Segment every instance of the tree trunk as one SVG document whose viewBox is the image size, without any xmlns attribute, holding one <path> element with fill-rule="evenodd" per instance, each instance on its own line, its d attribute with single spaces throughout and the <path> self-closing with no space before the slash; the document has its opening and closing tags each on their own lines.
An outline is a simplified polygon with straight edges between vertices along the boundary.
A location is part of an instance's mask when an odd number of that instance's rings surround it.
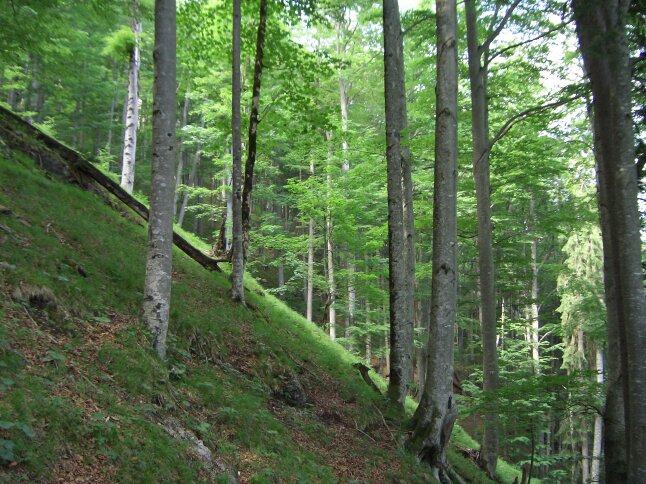
<svg viewBox="0 0 646 484">
<path fill-rule="evenodd" d="M 327 263 L 328 299 L 328 314 L 329 334 L 332 341 L 336 340 L 336 283 L 335 276 L 334 247 L 332 238 L 333 232 L 332 209 L 328 201 L 326 212 L 326 241 Z M 331 163 L 330 156 L 328 156 L 327 167 L 326 187 L 328 200 L 331 194 Z M 331 138 L 331 134 L 326 132 L 325 141 L 329 143 Z"/>
<path fill-rule="evenodd" d="M 123 151 L 122 160 L 121 186 L 130 194 L 133 192 L 134 182 L 135 159 L 136 153 L 139 100 L 138 91 L 139 78 L 140 56 L 139 39 L 142 28 L 141 20 L 137 18 L 132 18 L 131 24 L 134 35 L 134 46 L 130 58 L 128 89 Z M 137 8 L 137 3 L 135 3 L 135 11 Z"/>
<path fill-rule="evenodd" d="M 255 62 L 254 67 L 254 76 L 252 92 L 252 101 L 249 126 L 247 159 L 245 163 L 244 182 L 242 197 L 242 218 L 243 240 L 243 257 L 246 262 L 250 233 L 251 194 L 253 187 L 253 174 L 257 151 L 257 132 L 259 121 L 259 108 L 261 84 L 263 68 L 264 46 L 267 16 L 267 0 L 260 0 L 260 4 L 259 23 L 257 33 Z"/>
<path fill-rule="evenodd" d="M 540 336 L 539 332 L 540 328 L 539 305 L 538 299 L 539 297 L 539 273 L 538 250 L 538 240 L 535 236 L 532 241 L 531 250 L 531 265 L 532 273 L 531 296 L 531 308 L 530 312 L 531 318 L 531 326 L 530 331 L 531 337 L 532 359 L 535 373 L 540 373 Z M 530 223 L 534 223 L 535 218 L 534 207 L 535 202 L 533 196 L 530 198 L 529 213 Z M 532 226 L 532 231 L 535 229 Z"/>
<path fill-rule="evenodd" d="M 478 231 L 477 243 L 478 247 L 480 304 L 480 318 L 483 352 L 483 391 L 494 392 L 498 387 L 498 368 L 496 342 L 496 307 L 494 262 L 493 258 L 489 166 L 489 154 L 490 146 L 488 130 L 488 115 L 486 86 L 487 66 L 481 64 L 481 51 L 478 40 L 477 19 L 475 0 L 465 0 L 469 73 L 471 89 L 472 115 L 472 132 L 473 146 L 472 157 L 476 196 Z M 495 476 L 498 452 L 498 409 L 493 400 L 484 413 L 482 444 L 480 458 L 484 467 L 491 478 Z"/>
<path fill-rule="evenodd" d="M 640 223 L 637 202 L 637 175 L 634 163 L 635 152 L 631 114 L 631 70 L 626 33 L 626 20 L 630 0 L 613 0 L 589 2 L 573 0 L 572 5 L 585 67 L 590 79 L 593 97 L 594 146 L 596 163 L 604 257 L 604 279 L 608 317 L 608 393 L 605 424 L 606 430 L 606 481 L 611 482 L 646 482 L 646 384 L 646 360 L 643 356 L 643 350 L 646 346 L 646 302 L 644 295 L 641 255 Z M 624 430 L 618 420 L 617 401 L 623 389 Z M 628 466 L 623 467 L 620 433 L 623 429 Z M 617 385 L 620 375 L 622 388 Z M 618 354 L 620 366 L 616 367 Z"/>
<path fill-rule="evenodd" d="M 425 382 L 420 403 L 413 417 L 413 433 L 408 445 L 420 459 L 431 467 L 437 479 L 446 471 L 448 464 L 446 452 L 454 423 L 457 417 L 457 405 L 452 393 L 454 366 L 454 330 L 457 308 L 457 232 L 458 106 L 457 5 L 455 0 L 436 0 L 437 44 L 437 62 L 434 197 L 431 313 Z"/>
<path fill-rule="evenodd" d="M 410 266 L 409 239 L 409 216 L 412 217 L 412 205 L 404 199 L 409 195 L 406 181 L 410 175 L 405 172 L 410 170 L 409 152 L 405 138 L 406 120 L 406 103 L 404 78 L 403 39 L 397 0 L 383 0 L 384 69 L 387 160 L 388 220 L 389 265 L 390 331 L 390 375 L 388 391 L 388 399 L 402 409 L 412 380 L 413 324 L 413 297 L 414 288 Z"/>
<path fill-rule="evenodd" d="M 182 137 L 177 155 L 177 166 L 175 180 L 175 186 L 173 206 L 175 211 L 177 209 L 178 197 L 178 189 L 181 184 L 181 177 L 187 156 L 187 152 L 184 146 L 183 138 Z M 182 114 L 180 130 L 188 124 L 188 116 L 190 101 L 189 102 L 190 86 L 190 76 L 188 80 L 182 110 Z"/>
<path fill-rule="evenodd" d="M 113 94 L 111 102 L 111 106 L 109 114 L 108 128 L 107 135 L 106 148 L 108 156 L 111 154 L 113 131 L 114 116 L 116 108 L 117 98 L 116 88 Z M 118 64 L 115 60 L 113 65 L 112 80 L 115 86 L 118 79 Z M 112 171 L 113 167 L 109 165 L 109 171 Z M 112 161 L 110 161 L 110 165 L 112 165 Z"/>
<path fill-rule="evenodd" d="M 232 300 L 245 303 L 244 286 L 244 269 L 245 265 L 244 244 L 244 235 L 242 181 L 242 152 L 241 127 L 241 0 L 233 0 L 233 27 L 232 98 L 232 153 L 233 157 L 232 184 L 233 201 L 232 208 L 233 227 L 232 234 L 232 271 L 231 275 L 232 289 Z M 254 133 L 254 149 L 255 147 L 255 131 Z M 254 105 L 257 100 L 254 96 Z M 255 80 L 254 82 L 254 94 L 255 92 Z"/>
<path fill-rule="evenodd" d="M 603 421 L 602 413 L 596 413 L 594 420 L 593 447 L 591 468 L 590 471 L 590 483 L 597 484 L 601 482 L 600 466 L 602 455 Z M 604 357 L 602 349 L 599 345 L 597 345 L 596 352 L 596 372 L 597 370 L 596 380 L 598 384 L 603 385 L 604 381 Z"/>
<path fill-rule="evenodd" d="M 314 271 L 314 240 L 315 236 L 314 227 L 314 220 L 310 217 L 309 221 L 308 236 L 307 276 L 306 287 L 306 317 L 307 321 L 312 322 L 313 320 L 313 293 Z M 310 176 L 314 176 L 314 162 L 313 159 L 310 163 Z"/>
<path fill-rule="evenodd" d="M 189 174 L 188 185 L 191 186 L 197 186 L 197 171 L 199 167 L 201 153 L 199 145 L 197 150 L 193 157 L 193 160 Z M 189 194 L 188 190 L 186 190 L 183 195 L 182 203 L 177 217 L 177 223 L 181 228 L 184 221 L 186 210 L 188 204 Z M 194 231 L 196 231 L 198 227 L 194 227 Z M 199 204 L 199 198 L 198 201 Z"/>
<path fill-rule="evenodd" d="M 169 321 L 172 266 L 174 168 L 174 153 L 176 146 L 176 5 L 174 0 L 155 0 L 155 46 L 153 54 L 154 62 L 153 106 L 153 143 L 149 227 L 149 240 L 144 295 L 144 316 L 153 337 L 153 345 L 161 359 L 165 359 L 166 351 L 166 337 Z"/>
</svg>

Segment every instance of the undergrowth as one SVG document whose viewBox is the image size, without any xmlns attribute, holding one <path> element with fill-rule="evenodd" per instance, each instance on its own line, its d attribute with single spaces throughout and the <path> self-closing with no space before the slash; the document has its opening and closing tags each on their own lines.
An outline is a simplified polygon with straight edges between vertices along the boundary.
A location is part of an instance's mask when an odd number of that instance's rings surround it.
<svg viewBox="0 0 646 484">
<path fill-rule="evenodd" d="M 42 174 L 30 157 L 6 150 L 0 156 L 0 480 L 7 482 L 80 478 L 92 482 L 228 482 L 234 478 L 249 482 L 433 482 L 425 468 L 416 464 L 414 458 L 400 450 L 401 433 L 389 422 L 382 398 L 371 390 L 352 367 L 353 357 L 319 330 L 247 277 L 247 307 L 229 302 L 227 273 L 208 272 L 175 249 L 168 361 L 162 365 L 150 349 L 147 332 L 140 320 L 147 230 L 131 211 L 104 198 Z M 487 482 L 474 463 L 451 449 L 450 460 L 459 473 L 475 482 Z M 200 460 L 193 440 L 178 437 L 168 430 L 173 425 L 190 433 L 212 451 L 212 461 Z M 290 401 L 293 385 L 302 386 L 305 402 Z M 460 447 L 475 447 L 459 430 L 454 436 Z M 517 472 L 503 468 L 502 480 L 510 483 Z M 198 247 L 202 242 L 185 233 Z"/>
</svg>

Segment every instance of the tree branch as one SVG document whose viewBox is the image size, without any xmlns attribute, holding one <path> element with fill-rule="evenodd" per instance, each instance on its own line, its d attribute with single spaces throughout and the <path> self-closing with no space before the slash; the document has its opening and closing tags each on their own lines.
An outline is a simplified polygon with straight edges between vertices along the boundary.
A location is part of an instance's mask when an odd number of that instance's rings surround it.
<svg viewBox="0 0 646 484">
<path fill-rule="evenodd" d="M 569 97 L 563 98 L 553 102 L 533 107 L 516 114 L 507 120 L 503 125 L 496 133 L 489 143 L 487 150 L 483 151 L 476 163 L 479 164 L 485 156 L 489 154 L 496 143 L 508 133 L 514 125 L 534 115 L 569 103 L 577 99 L 584 97 L 585 93 L 576 93 Z"/>
<path fill-rule="evenodd" d="M 490 149 L 504 136 L 508 133 L 513 126 L 519 122 L 531 116 L 548 110 L 554 108 L 562 106 L 582 97 L 583 97 L 583 93 L 577 93 L 572 96 L 542 105 L 532 107 L 513 116 L 507 120 L 492 139 L 490 143 Z"/>
<path fill-rule="evenodd" d="M 521 0 L 515 0 L 513 4 L 508 8 L 504 16 L 496 28 L 489 35 L 483 44 L 479 48 L 479 53 L 485 52 L 489 48 L 491 43 L 495 40 L 502 30 L 506 25 L 515 9 L 519 4 Z"/>
<path fill-rule="evenodd" d="M 405 29 L 405 30 L 402 31 L 402 37 L 404 36 L 416 27 L 421 23 L 427 20 L 431 20 L 435 18 L 435 14 L 428 12 L 426 12 L 422 15 Z"/>
<path fill-rule="evenodd" d="M 512 44 L 501 49 L 493 52 L 489 57 L 489 61 L 507 52 L 516 48 L 536 41 L 546 37 L 560 30 L 567 25 L 573 22 L 573 19 L 562 23 L 534 37 L 518 43 Z"/>
</svg>

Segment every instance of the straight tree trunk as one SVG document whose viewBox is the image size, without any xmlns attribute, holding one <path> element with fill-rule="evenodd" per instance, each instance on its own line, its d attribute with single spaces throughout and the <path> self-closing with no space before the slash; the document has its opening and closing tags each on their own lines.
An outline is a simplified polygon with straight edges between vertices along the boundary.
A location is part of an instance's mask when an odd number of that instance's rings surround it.
<svg viewBox="0 0 646 484">
<path fill-rule="evenodd" d="M 255 61 L 254 66 L 254 75 L 252 93 L 252 101 L 249 126 L 247 158 L 245 163 L 244 182 L 242 197 L 242 219 L 243 241 L 243 253 L 245 262 L 246 260 L 250 234 L 251 195 L 253 187 L 253 175 L 257 151 L 257 132 L 259 121 L 259 108 L 262 76 L 263 68 L 264 46 L 267 17 L 267 0 L 260 0 L 260 4 L 259 23 L 257 32 Z"/>
<path fill-rule="evenodd" d="M 487 97 L 487 58 L 482 66 L 483 53 L 478 41 L 477 18 L 475 0 L 465 0 L 468 59 L 472 109 L 472 134 L 473 146 L 472 157 L 476 194 L 478 236 L 477 240 L 479 269 L 480 312 L 483 354 L 483 391 L 492 392 L 497 390 L 499 384 L 496 342 L 496 310 L 495 277 L 492 241 L 491 208 L 489 172 L 489 152 L 490 148 Z M 495 476 L 498 452 L 498 407 L 492 402 L 485 411 L 483 422 L 483 433 L 480 459 L 491 479 Z"/>
<path fill-rule="evenodd" d="M 232 191 L 233 195 L 232 206 L 233 227 L 232 234 L 232 271 L 231 275 L 232 289 L 231 295 L 233 300 L 244 304 L 245 300 L 244 289 L 244 274 L 245 258 L 244 253 L 242 183 L 242 152 L 241 127 L 241 0 L 233 0 L 233 40 L 232 85 L 232 156 L 233 160 L 232 179 Z"/>
<path fill-rule="evenodd" d="M 436 0 L 437 44 L 437 63 L 434 196 L 431 314 L 425 381 L 421 399 L 413 418 L 413 433 L 407 446 L 415 452 L 419 459 L 430 466 L 438 480 L 447 469 L 448 464 L 446 451 L 454 423 L 457 417 L 457 405 L 452 393 L 454 366 L 454 330 L 457 308 L 457 220 L 458 118 L 457 5 L 455 0 Z"/>
<path fill-rule="evenodd" d="M 199 145 L 195 154 L 194 154 L 188 180 L 188 186 L 194 186 L 198 185 L 197 171 L 199 167 L 201 154 Z M 183 226 L 186 210 L 188 204 L 189 194 L 188 190 L 184 192 L 180 209 L 177 216 L 177 224 L 181 227 Z M 197 226 L 194 229 L 195 232 L 197 230 Z M 199 197 L 198 202 L 199 204 Z"/>
<path fill-rule="evenodd" d="M 153 337 L 153 345 L 161 359 L 165 359 L 166 351 L 166 338 L 169 320 L 172 270 L 173 211 L 174 178 L 174 153 L 176 146 L 176 7 L 175 0 L 155 0 L 155 45 L 153 53 L 154 65 L 153 105 L 153 147 L 149 225 L 149 238 L 144 295 L 144 316 Z"/>
<path fill-rule="evenodd" d="M 626 21 L 630 0 L 587 1 L 573 0 L 572 4 L 582 56 L 591 83 L 593 102 L 594 149 L 595 153 L 604 257 L 604 280 L 608 318 L 608 392 L 605 417 L 606 439 L 606 482 L 646 482 L 646 371 L 646 359 L 642 356 L 646 343 L 646 302 L 644 296 L 639 215 L 637 201 L 637 178 L 631 109 L 631 70 L 626 32 Z M 623 393 L 624 429 L 617 420 L 619 393 Z M 621 444 L 627 449 L 627 466 L 623 468 Z M 617 386 L 618 376 L 622 376 L 621 387 Z M 622 429 L 624 434 L 623 444 L 619 439 Z M 616 367 L 618 354 L 620 366 Z"/>
<path fill-rule="evenodd" d="M 315 236 L 314 227 L 314 222 L 313 218 L 309 218 L 308 235 L 308 247 L 307 270 L 306 297 L 306 317 L 307 321 L 312 322 L 313 320 L 313 293 L 314 271 L 314 240 Z M 312 159 L 310 162 L 310 175 L 314 176 L 314 163 Z"/>
<path fill-rule="evenodd" d="M 410 220 L 412 220 L 412 203 L 406 199 L 412 192 L 408 191 L 408 180 L 410 176 L 410 156 L 404 133 L 407 125 L 406 118 L 406 103 L 404 78 L 403 39 L 397 0 L 383 0 L 384 62 L 386 141 L 388 209 L 389 274 L 390 324 L 390 376 L 388 390 L 388 400 L 402 409 L 412 380 L 414 289 L 413 279 L 410 264 Z"/>
<path fill-rule="evenodd" d="M 187 152 L 184 145 L 183 139 L 182 137 L 177 155 L 177 166 L 175 180 L 175 187 L 173 207 L 176 211 L 178 200 L 178 189 L 181 184 L 181 178 L 187 156 Z M 190 86 L 190 78 L 189 78 L 183 104 L 180 130 L 188 124 L 188 116 L 190 101 L 189 102 Z"/>
<path fill-rule="evenodd" d="M 590 471 L 590 483 L 597 484 L 601 482 L 600 466 L 602 457 L 603 423 L 603 418 L 600 413 L 595 413 L 594 422 L 592 461 Z M 598 384 L 603 385 L 604 381 L 604 357 L 602 349 L 599 345 L 597 345 L 596 352 L 596 380 Z"/>
<path fill-rule="evenodd" d="M 117 99 L 117 95 L 116 90 L 113 94 L 111 102 L 111 106 L 109 114 L 107 137 L 106 146 L 107 154 L 110 155 L 112 151 L 113 126 L 114 122 L 114 116 L 116 108 Z M 112 80 L 115 86 L 118 79 L 118 64 L 115 60 L 113 65 Z M 108 170 L 112 171 L 112 166 L 110 166 Z M 110 161 L 110 165 L 112 165 L 112 161 Z"/>
<path fill-rule="evenodd" d="M 134 36 L 134 46 L 130 58 L 129 74 L 126 116 L 124 131 L 124 139 L 122 159 L 121 185 L 128 193 L 132 194 L 134 185 L 135 162 L 137 139 L 137 133 L 139 101 L 138 93 L 140 58 L 139 38 L 141 34 L 142 24 L 140 19 L 134 17 L 130 20 Z M 138 4 L 136 1 L 134 5 L 135 14 L 138 15 Z"/>
<path fill-rule="evenodd" d="M 328 201 L 326 212 L 326 241 L 327 263 L 328 299 L 328 313 L 329 335 L 332 341 L 336 340 L 336 283 L 335 274 L 334 247 L 332 238 L 333 234 L 333 226 L 331 206 Z M 328 200 L 331 194 L 331 166 L 330 156 L 328 156 L 327 167 L 326 187 Z M 330 143 L 331 137 L 331 133 L 326 133 L 325 137 L 325 141 Z"/>
</svg>

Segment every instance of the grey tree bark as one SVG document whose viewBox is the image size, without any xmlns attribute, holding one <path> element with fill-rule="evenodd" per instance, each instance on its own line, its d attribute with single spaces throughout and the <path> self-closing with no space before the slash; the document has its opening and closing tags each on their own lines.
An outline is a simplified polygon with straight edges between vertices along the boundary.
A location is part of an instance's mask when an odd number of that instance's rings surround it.
<svg viewBox="0 0 646 484">
<path fill-rule="evenodd" d="M 403 41 L 397 0 L 383 0 L 384 62 L 385 104 L 387 158 L 388 223 L 389 260 L 390 338 L 390 375 L 388 391 L 388 398 L 393 404 L 403 407 L 412 379 L 414 270 L 411 266 L 412 222 L 412 183 L 410 179 L 410 155 L 406 140 L 406 102 L 404 76 Z"/>
<path fill-rule="evenodd" d="M 594 420 L 594 422 L 592 461 L 590 469 L 590 482 L 593 484 L 597 484 L 601 482 L 601 476 L 600 467 L 602 456 L 603 424 L 603 418 L 600 413 L 596 413 Z M 604 356 L 602 348 L 597 344 L 596 353 L 596 372 L 597 370 L 596 380 L 598 384 L 603 385 L 604 381 Z"/>
<path fill-rule="evenodd" d="M 130 58 L 128 89 L 127 102 L 122 161 L 121 186 L 130 194 L 132 194 L 134 185 L 135 162 L 137 139 L 138 111 L 139 98 L 138 93 L 140 58 L 139 40 L 142 29 L 142 25 L 141 21 L 138 17 L 138 3 L 136 0 L 133 4 L 134 17 L 131 20 L 131 26 L 134 36 L 134 46 Z"/>
<path fill-rule="evenodd" d="M 606 481 L 611 482 L 646 482 L 646 389 L 646 360 L 643 356 L 643 350 L 646 346 L 646 302 L 644 295 L 641 255 L 640 225 L 637 201 L 637 174 L 635 166 L 635 151 L 631 113 L 631 69 L 626 33 L 626 21 L 630 0 L 587 1 L 573 0 L 572 4 L 582 56 L 591 84 L 593 99 L 593 128 L 604 258 L 604 280 L 608 318 L 608 390 L 605 419 Z M 623 398 L 624 429 L 618 419 L 620 394 Z M 627 461 L 624 466 L 621 444 L 626 448 Z"/>
<path fill-rule="evenodd" d="M 425 381 L 420 403 L 413 417 L 413 432 L 407 446 L 415 452 L 419 459 L 431 467 L 437 479 L 446 471 L 448 466 L 446 451 L 454 423 L 457 417 L 457 405 L 452 393 L 454 360 L 454 330 L 457 308 L 457 237 L 458 105 L 457 6 L 455 0 L 436 0 L 437 46 L 436 123 L 435 132 L 434 202 L 431 315 L 428 343 Z"/>
<path fill-rule="evenodd" d="M 188 183 L 189 186 L 195 186 L 197 178 L 197 172 L 199 167 L 201 155 L 200 147 L 198 146 L 196 153 L 194 154 L 189 174 Z M 183 195 L 182 202 L 177 217 L 177 223 L 181 228 L 183 224 L 188 204 L 189 192 L 185 191 Z"/>
<path fill-rule="evenodd" d="M 241 0 L 233 0 L 233 48 L 232 53 L 233 57 L 232 66 L 232 152 L 233 156 L 232 183 L 232 191 L 233 195 L 232 212 L 233 231 L 232 236 L 232 271 L 231 275 L 232 289 L 231 295 L 233 300 L 243 303 L 245 302 L 244 291 L 244 265 L 245 267 L 242 209 L 242 152 L 241 129 L 241 6 Z"/>
<path fill-rule="evenodd" d="M 333 232 L 332 210 L 328 201 L 326 209 L 326 229 L 325 234 L 326 242 L 327 264 L 328 300 L 328 313 L 329 335 L 332 341 L 336 340 L 336 288 L 335 269 L 334 246 L 332 238 Z M 326 181 L 327 199 L 330 200 L 331 190 L 331 153 L 328 152 Z M 331 138 L 331 133 L 326 132 L 324 139 L 329 145 Z"/>
<path fill-rule="evenodd" d="M 153 106 L 153 147 L 149 223 L 149 237 L 144 294 L 144 318 L 152 334 L 154 347 L 161 359 L 165 359 L 166 351 L 166 338 L 169 321 L 172 267 L 174 173 L 174 153 L 176 146 L 176 9 L 175 0 L 155 0 L 155 45 L 153 53 L 154 65 Z"/>
<path fill-rule="evenodd" d="M 483 352 L 483 391 L 488 392 L 496 391 L 499 385 L 498 366 L 496 350 L 496 298 L 494 261 L 493 257 L 489 165 L 490 142 L 487 97 L 488 51 L 490 44 L 501 32 L 520 0 L 515 0 L 507 10 L 503 18 L 492 31 L 482 45 L 479 45 L 476 7 L 475 0 L 466 0 L 465 4 L 468 58 L 472 108 L 472 140 L 473 145 L 472 158 L 476 195 L 478 230 L 478 252 L 480 303 L 480 318 Z M 484 414 L 482 443 L 480 458 L 483 465 L 490 477 L 494 478 L 497 463 L 498 447 L 498 409 L 493 401 Z"/>
<path fill-rule="evenodd" d="M 313 218 L 310 217 L 308 227 L 308 249 L 307 270 L 306 293 L 306 317 L 307 321 L 312 322 L 313 320 L 313 293 L 314 271 L 314 241 L 315 235 Z M 310 160 L 310 175 L 314 176 L 314 161 Z"/>
</svg>

